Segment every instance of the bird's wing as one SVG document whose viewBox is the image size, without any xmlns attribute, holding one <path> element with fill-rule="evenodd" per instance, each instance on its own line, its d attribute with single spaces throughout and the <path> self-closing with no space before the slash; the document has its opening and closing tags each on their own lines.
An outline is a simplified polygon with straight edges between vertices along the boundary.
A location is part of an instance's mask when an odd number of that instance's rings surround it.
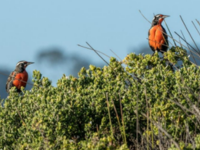
<svg viewBox="0 0 200 150">
<path fill-rule="evenodd" d="M 11 72 L 7 80 L 6 85 L 6 89 L 9 94 L 9 92 L 10 88 L 13 87 L 13 83 L 12 83 L 14 79 L 15 73 L 15 71 Z"/>
<path fill-rule="evenodd" d="M 162 27 L 163 31 L 163 35 L 165 39 L 165 45 L 168 45 L 168 38 L 167 33 L 165 29 L 165 28 Z"/>
</svg>

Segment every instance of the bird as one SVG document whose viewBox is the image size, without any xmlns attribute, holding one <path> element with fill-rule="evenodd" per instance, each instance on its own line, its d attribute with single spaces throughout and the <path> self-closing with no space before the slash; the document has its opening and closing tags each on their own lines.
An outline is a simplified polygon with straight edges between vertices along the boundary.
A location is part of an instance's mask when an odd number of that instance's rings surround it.
<svg viewBox="0 0 200 150">
<path fill-rule="evenodd" d="M 167 51 L 168 47 L 168 38 L 167 33 L 163 26 L 161 24 L 163 20 L 167 17 L 170 17 L 167 15 L 166 15 L 159 14 L 155 15 L 152 22 L 151 27 L 149 30 L 148 35 L 149 45 L 153 52 L 154 52 L 153 55 L 155 52 L 156 51 L 161 52 L 162 54 Z"/>
<path fill-rule="evenodd" d="M 26 67 L 29 65 L 35 63 L 33 62 L 29 62 L 22 60 L 23 61 L 19 61 L 16 65 L 16 67 L 14 71 L 10 73 L 10 74 L 7 80 L 6 85 L 6 90 L 9 94 L 10 89 L 14 86 L 16 87 L 16 90 L 19 94 L 21 91 L 21 87 L 23 87 L 21 86 L 26 87 L 27 82 L 28 78 L 28 73 L 26 71 Z"/>
</svg>

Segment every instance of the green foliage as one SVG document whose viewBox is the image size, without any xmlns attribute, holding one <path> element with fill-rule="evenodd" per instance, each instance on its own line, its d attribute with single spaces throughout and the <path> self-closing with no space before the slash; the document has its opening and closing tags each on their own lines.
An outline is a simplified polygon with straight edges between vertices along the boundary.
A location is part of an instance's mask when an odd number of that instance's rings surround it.
<svg viewBox="0 0 200 150">
<path fill-rule="evenodd" d="M 33 71 L 33 81 L 34 85 L 30 91 L 22 90 L 23 94 L 19 95 L 13 88 L 3 107 L 5 108 L 0 108 L 0 148 L 9 149 L 122 149 L 134 148 L 137 134 L 139 132 L 137 145 L 142 147 L 141 141 L 150 141 L 144 143 L 153 149 L 158 147 L 162 140 L 172 140 L 178 143 L 181 148 L 187 148 L 188 144 L 185 135 L 189 136 L 196 144 L 196 148 L 199 148 L 199 124 L 198 120 L 200 116 L 196 113 L 194 109 L 199 110 L 199 103 L 200 71 L 198 67 L 191 63 L 187 55 L 186 51 L 178 47 L 174 47 L 164 54 L 164 58 L 159 58 L 158 52 L 153 55 L 137 55 L 133 53 L 129 54 L 122 62 L 118 62 L 115 58 L 111 58 L 109 66 L 105 66 L 100 68 L 90 65 L 88 70 L 82 68 L 78 74 L 78 79 L 72 76 L 68 77 L 64 75 L 57 83 L 57 87 L 53 87 L 49 79 L 45 77 L 38 71 Z M 139 125 L 139 129 L 136 133 L 137 118 Z M 163 139 L 158 137 L 162 133 Z M 169 144 L 173 149 L 173 143 Z M 160 127 L 166 132 L 161 131 Z"/>
</svg>

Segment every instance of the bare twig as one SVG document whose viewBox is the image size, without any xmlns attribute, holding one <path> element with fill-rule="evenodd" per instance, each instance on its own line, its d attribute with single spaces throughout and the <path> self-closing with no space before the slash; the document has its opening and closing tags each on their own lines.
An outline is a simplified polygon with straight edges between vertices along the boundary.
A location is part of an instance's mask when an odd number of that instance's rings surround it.
<svg viewBox="0 0 200 150">
<path fill-rule="evenodd" d="M 193 38 L 186 25 L 182 17 L 181 18 L 181 14 L 180 17 L 187 31 L 195 45 L 199 52 L 200 52 L 200 51 L 197 45 L 196 44 L 196 43 Z"/>
<path fill-rule="evenodd" d="M 115 53 L 113 53 L 115 52 L 110 49 L 111 52 L 121 61 L 123 60 Z"/>
<path fill-rule="evenodd" d="M 166 24 L 167 29 L 169 32 L 171 37 L 173 38 L 172 34 L 171 33 L 170 29 L 169 29 L 167 24 L 165 20 L 164 19 L 165 26 Z M 173 39 L 174 45 L 177 46 L 175 40 Z"/>
<path fill-rule="evenodd" d="M 151 22 L 144 16 L 140 10 L 139 11 L 140 13 L 144 18 L 145 19 L 151 24 Z"/>
<path fill-rule="evenodd" d="M 149 120 L 159 129 L 171 140 L 176 147 L 177 149 L 181 150 L 178 144 L 168 132 L 164 129 L 162 127 L 159 123 L 157 123 L 151 119 Z M 142 113 L 143 116 L 147 118 L 147 115 L 144 113 Z"/>
<path fill-rule="evenodd" d="M 91 49 L 103 60 L 106 64 L 112 68 L 112 66 L 110 66 L 110 64 L 102 57 L 100 56 L 102 55 L 98 54 L 98 52 L 91 46 L 90 45 L 87 41 L 86 43 L 90 48 Z M 141 81 L 141 79 L 135 75 L 135 77 L 140 83 Z M 116 71 L 115 73 L 114 71 L 115 75 L 117 75 Z M 128 79 L 127 80 L 130 82 Z"/>
<path fill-rule="evenodd" d="M 196 20 L 200 27 L 200 23 L 196 18 Z"/>
<path fill-rule="evenodd" d="M 192 22 L 193 24 L 199 35 L 200 35 L 200 33 L 193 21 Z"/>
<path fill-rule="evenodd" d="M 97 50 L 96 49 L 95 51 L 99 53 L 100 53 L 105 56 L 109 58 L 111 57 L 102 52 Z M 89 48 L 78 44 L 78 46 L 83 48 L 88 49 L 94 51 L 94 50 L 94 49 Z"/>
<path fill-rule="evenodd" d="M 111 133 L 112 139 L 114 137 L 113 132 L 112 121 L 111 120 L 110 111 L 109 106 L 110 108 L 108 98 L 108 93 L 106 93 L 106 100 L 108 112 L 110 125 L 111 129 Z"/>
<path fill-rule="evenodd" d="M 123 132 L 124 140 L 124 144 L 126 144 L 126 139 L 125 126 L 123 118 L 123 111 L 121 101 L 121 97 L 119 93 L 120 108 L 121 116 L 121 117 L 123 128 Z"/>
<path fill-rule="evenodd" d="M 98 56 L 108 65 L 110 64 L 96 51 L 87 41 L 86 43 Z"/>
<path fill-rule="evenodd" d="M 188 44 L 186 42 L 189 52 L 190 50 L 190 53 L 192 56 L 195 62 L 195 64 L 197 64 L 193 54 L 191 49 L 190 49 Z M 185 41 L 186 41 L 186 39 L 182 31 L 181 32 L 181 33 Z M 179 36 L 179 38 L 180 38 L 180 37 Z"/>
<path fill-rule="evenodd" d="M 15 108 L 16 110 L 24 125 L 26 126 L 26 125 L 18 109 L 17 108 L 16 106 Z"/>
<path fill-rule="evenodd" d="M 120 130 L 120 133 L 121 131 L 121 124 L 119 119 L 119 115 L 118 114 L 113 100 L 111 98 L 111 100 L 113 104 L 114 109 L 117 119 Z M 123 133 L 121 133 L 121 134 L 122 134 Z"/>
<path fill-rule="evenodd" d="M 176 34 L 187 44 L 195 51 L 191 51 L 200 57 L 199 52 L 198 54 L 198 50 L 197 52 L 196 49 L 192 46 L 185 40 L 176 32 L 173 32 Z M 183 45 L 186 49 L 187 47 Z"/>
<path fill-rule="evenodd" d="M 139 150 L 138 140 L 139 141 L 138 137 L 138 133 L 140 133 L 139 126 L 139 121 L 138 108 L 138 102 L 139 98 L 138 94 L 139 92 L 136 92 L 137 97 L 136 102 L 136 118 L 137 116 L 136 125 L 136 139 L 137 145 L 136 146 L 136 150 Z M 138 91 L 138 85 L 136 82 L 137 91 Z"/>
<path fill-rule="evenodd" d="M 145 90 L 144 90 L 146 102 L 146 107 L 147 113 L 146 111 L 147 115 L 146 113 L 147 121 L 147 134 L 146 139 L 148 144 L 149 141 L 148 138 L 149 140 L 148 132 L 149 134 L 149 111 L 148 107 L 149 109 L 148 105 L 150 105 L 148 103 L 146 91 L 146 87 L 145 85 Z M 147 150 L 149 150 L 149 145 L 147 144 Z"/>
</svg>

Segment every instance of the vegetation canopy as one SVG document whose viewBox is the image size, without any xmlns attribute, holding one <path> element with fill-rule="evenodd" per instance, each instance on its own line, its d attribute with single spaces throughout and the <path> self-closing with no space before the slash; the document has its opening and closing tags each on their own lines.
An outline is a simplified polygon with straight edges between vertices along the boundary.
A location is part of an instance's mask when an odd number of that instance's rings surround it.
<svg viewBox="0 0 200 150">
<path fill-rule="evenodd" d="M 164 54 L 163 58 L 160 58 L 157 52 L 152 56 L 148 54 L 143 56 L 132 53 L 126 56 L 122 62 L 117 61 L 114 57 L 110 59 L 110 65 L 100 68 L 90 65 L 89 69 L 82 68 L 78 74 L 78 78 L 71 76 L 67 78 L 65 75 L 57 82 L 57 87 L 53 87 L 50 80 L 46 77 L 42 77 L 41 73 L 35 70 L 33 73 L 33 81 L 34 85 L 30 91 L 23 90 L 21 95 L 15 92 L 15 88 L 12 88 L 9 97 L 5 100 L 4 107 L 0 107 L 0 149 L 92 149 L 141 149 L 194 149 L 192 148 L 200 149 L 200 109 L 199 105 L 200 77 L 200 69 L 189 60 L 186 50 L 179 47 L 173 47 Z"/>
</svg>

